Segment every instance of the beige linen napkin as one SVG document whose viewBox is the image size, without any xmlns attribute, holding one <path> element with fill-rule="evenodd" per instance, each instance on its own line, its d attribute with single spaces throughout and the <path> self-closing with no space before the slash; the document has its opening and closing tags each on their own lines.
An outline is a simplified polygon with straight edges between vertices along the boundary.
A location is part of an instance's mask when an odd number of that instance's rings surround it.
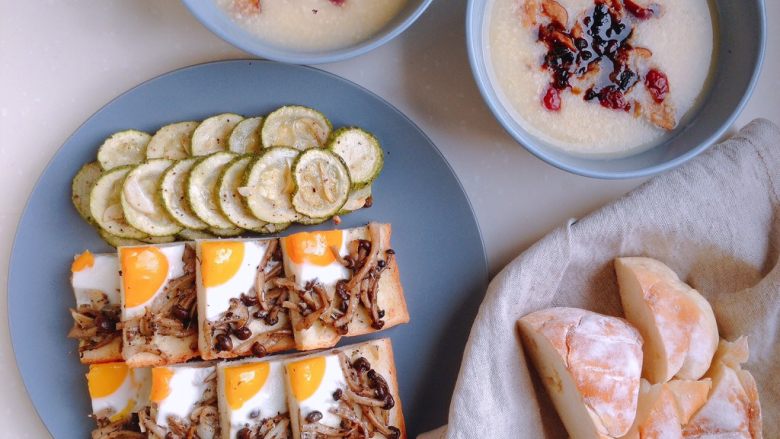
<svg viewBox="0 0 780 439">
<path fill-rule="evenodd" d="M 612 263 L 615 256 L 650 256 L 665 262 L 710 301 L 715 311 L 721 336 L 731 340 L 743 334 L 748 336 L 751 353 L 747 366 L 758 382 L 764 417 L 764 437 L 780 438 L 780 270 L 777 265 L 780 248 L 780 227 L 778 195 L 780 172 L 780 128 L 766 120 L 755 120 L 735 136 L 682 167 L 655 178 L 619 200 L 578 221 L 572 221 L 545 237 L 509 264 L 492 280 L 470 334 L 451 405 L 447 438 L 562 438 L 567 436 L 534 372 L 530 372 L 516 329 L 516 319 L 530 312 L 553 306 L 579 307 L 614 316 L 623 316 Z M 441 437 L 442 430 L 431 437 Z"/>
</svg>

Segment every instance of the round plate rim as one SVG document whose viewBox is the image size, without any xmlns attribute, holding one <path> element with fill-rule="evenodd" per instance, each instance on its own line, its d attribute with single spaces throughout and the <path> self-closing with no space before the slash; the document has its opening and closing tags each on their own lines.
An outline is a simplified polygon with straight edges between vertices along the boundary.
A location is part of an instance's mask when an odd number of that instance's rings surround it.
<svg viewBox="0 0 780 439">
<path fill-rule="evenodd" d="M 111 99 L 94 112 L 67 137 L 52 155 L 39 175 L 26 200 L 17 223 L 9 256 L 8 275 L 6 282 L 7 298 L 6 296 L 7 323 L 15 365 L 27 395 L 35 413 L 50 435 L 52 434 L 49 425 L 41 414 L 30 392 L 27 378 L 19 363 L 16 346 L 18 335 L 14 329 L 13 320 L 10 304 L 12 279 L 15 265 L 17 264 L 15 255 L 18 243 L 18 239 L 23 220 L 27 213 L 32 197 L 40 189 L 41 181 L 50 169 L 53 163 L 73 137 L 101 112 L 118 100 L 151 82 L 183 72 L 213 65 L 251 62 L 264 65 L 279 65 L 275 61 L 246 58 L 205 62 L 179 68 L 157 75 L 130 88 Z M 334 80 L 341 81 L 376 99 L 403 118 L 433 147 L 433 151 L 439 156 L 455 180 L 465 199 L 474 220 L 481 249 L 481 259 L 484 276 L 483 283 L 486 287 L 490 278 L 486 249 L 480 224 L 472 203 L 459 177 L 438 147 L 422 129 L 409 117 L 385 99 L 377 94 L 354 82 L 330 72 L 310 66 L 287 64 L 286 67 L 294 69 L 307 69 L 326 76 Z"/>
</svg>

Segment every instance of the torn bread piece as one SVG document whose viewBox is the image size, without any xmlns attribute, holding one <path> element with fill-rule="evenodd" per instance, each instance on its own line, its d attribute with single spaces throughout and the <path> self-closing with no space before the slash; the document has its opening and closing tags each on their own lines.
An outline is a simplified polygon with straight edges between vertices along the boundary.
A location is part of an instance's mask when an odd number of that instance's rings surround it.
<svg viewBox="0 0 780 439">
<path fill-rule="evenodd" d="M 198 356 L 197 316 L 195 280 L 195 251 L 191 243 L 182 242 L 173 244 L 120 247 L 118 251 L 121 271 L 121 294 L 123 341 L 123 356 L 130 367 L 156 366 L 181 363 Z"/>
<path fill-rule="evenodd" d="M 705 403 L 712 384 L 709 377 L 698 381 L 686 380 L 673 380 L 666 383 L 651 384 L 645 379 L 641 380 L 637 412 L 634 424 L 623 439 L 674 439 L 683 437 L 682 426 L 686 424 L 692 415 Z"/>
<path fill-rule="evenodd" d="M 137 413 L 148 404 L 151 382 L 151 376 L 150 369 L 144 368 L 131 369 L 124 362 L 115 362 L 90 365 L 89 371 L 86 375 L 93 412 L 92 416 L 97 423 L 97 427 L 91 434 L 91 439 L 102 439 L 123 438 L 127 439 L 144 438 L 139 426 Z"/>
<path fill-rule="evenodd" d="M 526 315 L 518 321 L 519 331 L 524 345 L 539 373 L 541 379 L 566 429 L 573 439 L 610 437 L 620 437 L 627 433 L 634 422 L 639 391 L 642 360 L 642 339 L 638 331 L 622 319 L 573 308 L 550 308 Z"/>
<path fill-rule="evenodd" d="M 277 281 L 284 278 L 281 252 L 278 239 L 248 240 L 205 240 L 195 243 L 198 262 L 197 279 L 198 315 L 200 332 L 199 347 L 203 359 L 233 358 L 251 355 L 260 356 L 295 348 L 288 310 L 281 305 L 288 300 L 289 293 L 288 288 L 277 286 Z"/>
<path fill-rule="evenodd" d="M 706 438 L 719 437 L 757 439 L 762 438 L 762 418 L 757 386 L 753 377 L 748 371 L 741 368 L 741 364 L 747 361 L 749 353 L 747 338 L 742 336 L 734 342 L 721 341 L 712 366 L 707 375 L 712 381 L 712 388 L 704 405 L 698 410 L 684 427 L 683 433 L 685 438 Z"/>
<path fill-rule="evenodd" d="M 196 437 L 200 439 L 216 439 L 220 437 L 220 427 L 217 397 L 216 368 L 212 363 L 201 362 L 170 366 L 154 367 L 151 372 L 152 380 L 150 402 L 139 414 L 140 428 L 152 439 L 180 439 Z"/>
<path fill-rule="evenodd" d="M 409 318 L 394 252 L 390 245 L 391 228 L 389 224 L 371 223 L 367 226 L 344 230 L 339 230 L 297 233 L 280 239 L 290 295 L 290 301 L 284 305 L 290 309 L 296 348 L 300 350 L 334 347 L 342 336 L 356 336 L 370 333 L 408 322 Z"/>
<path fill-rule="evenodd" d="M 652 383 L 663 383 L 675 376 L 690 380 L 699 380 L 709 368 L 718 343 L 719 335 L 713 312 L 708 302 L 695 290 L 680 280 L 677 274 L 663 263 L 654 259 L 642 257 L 616 258 L 615 265 L 623 307 L 627 320 L 639 330 L 644 340 L 644 353 L 643 376 Z"/>
<path fill-rule="evenodd" d="M 121 329 L 116 328 L 120 320 L 119 266 L 116 254 L 93 254 L 89 250 L 75 256 L 71 269 L 71 284 L 76 300 L 76 308 L 69 309 L 74 323 L 68 334 L 68 338 L 73 338 L 79 341 L 78 351 L 81 363 L 88 364 L 123 361 Z"/>
<path fill-rule="evenodd" d="M 399 393 L 391 343 L 389 339 L 381 339 L 347 346 L 290 360 L 286 364 L 288 395 L 294 438 L 344 437 L 397 439 L 407 438 Z"/>
<path fill-rule="evenodd" d="M 222 436 L 225 439 L 247 438 L 280 439 L 293 437 L 288 408 L 284 361 L 292 356 L 274 356 L 262 359 L 247 359 L 217 364 L 217 384 Z"/>
<path fill-rule="evenodd" d="M 712 387 L 712 382 L 708 377 L 697 381 L 689 380 L 673 380 L 665 383 L 665 387 L 669 389 L 674 399 L 679 421 L 683 425 L 687 424 L 694 413 L 698 411 L 703 406 Z"/>
<path fill-rule="evenodd" d="M 682 428 L 678 417 L 673 394 L 664 384 L 651 384 L 646 380 L 642 378 L 641 383 L 636 417 L 633 425 L 629 431 L 622 439 L 682 439 Z"/>
</svg>

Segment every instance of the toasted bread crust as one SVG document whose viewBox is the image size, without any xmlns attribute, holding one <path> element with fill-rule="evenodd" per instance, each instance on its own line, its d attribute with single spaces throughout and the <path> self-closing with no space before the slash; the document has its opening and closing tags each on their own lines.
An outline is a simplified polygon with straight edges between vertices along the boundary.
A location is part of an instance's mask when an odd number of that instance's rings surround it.
<svg viewBox="0 0 780 439">
<path fill-rule="evenodd" d="M 341 347 L 328 351 L 315 353 L 301 357 L 296 357 L 295 361 L 303 359 L 325 355 L 335 352 L 344 352 L 351 360 L 362 356 L 368 360 L 372 368 L 382 376 L 388 384 L 389 390 L 395 401 L 395 405 L 389 412 L 389 424 L 398 428 L 401 433 L 399 439 L 406 439 L 407 435 L 403 413 L 391 340 L 387 338 L 384 338 Z M 294 437 L 300 437 L 295 432 L 300 432 L 305 420 L 298 407 L 291 404 L 291 420 L 293 424 Z M 373 438 L 387 439 L 382 433 L 376 432 Z"/>
<path fill-rule="evenodd" d="M 229 351 L 216 351 L 209 340 L 213 339 L 211 328 L 207 321 L 200 326 L 198 344 L 202 360 L 226 359 L 243 358 L 243 357 L 254 356 L 250 353 L 239 353 L 233 350 Z M 281 339 L 270 347 L 266 347 L 266 353 L 271 354 L 290 350 L 295 348 L 295 342 L 293 336 L 289 335 Z M 281 328 L 275 327 L 270 327 L 269 333 Z"/>
<path fill-rule="evenodd" d="M 126 348 L 123 353 L 125 361 L 129 367 L 135 368 L 140 367 L 149 367 L 170 365 L 187 362 L 188 360 L 199 357 L 199 353 L 197 349 L 197 333 L 187 337 L 181 338 L 171 336 L 153 335 L 151 343 L 159 347 L 162 355 L 143 351 L 135 353 L 129 354 Z M 127 340 L 125 344 L 127 347 Z"/>
<path fill-rule="evenodd" d="M 384 326 L 379 330 L 373 328 L 367 311 L 362 306 L 357 309 L 352 321 L 348 325 L 348 332 L 344 336 L 350 337 L 374 333 L 409 321 L 409 316 L 396 258 L 391 261 L 380 277 L 377 295 L 380 309 L 385 310 Z M 299 350 L 312 350 L 332 347 L 336 345 L 342 337 L 334 328 L 325 325 L 320 321 L 316 321 L 311 328 L 300 331 L 294 330 L 295 340 L 295 348 Z M 385 250 L 392 248 L 391 243 L 392 228 L 390 224 L 381 224 L 381 238 L 380 249 Z M 302 317 L 297 312 L 290 312 L 293 328 Z M 293 297 L 293 303 L 297 299 Z"/>
<path fill-rule="evenodd" d="M 122 337 L 116 337 L 109 343 L 97 349 L 89 349 L 79 352 L 80 362 L 83 364 L 93 364 L 123 361 L 122 350 Z M 79 347 L 80 349 L 86 342 L 80 341 Z"/>
</svg>

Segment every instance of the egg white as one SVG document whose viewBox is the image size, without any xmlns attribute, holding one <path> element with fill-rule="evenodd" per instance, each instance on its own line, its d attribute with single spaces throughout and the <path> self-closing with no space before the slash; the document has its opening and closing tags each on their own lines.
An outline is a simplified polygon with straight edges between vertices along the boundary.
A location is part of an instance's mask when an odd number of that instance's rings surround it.
<svg viewBox="0 0 780 439">
<path fill-rule="evenodd" d="M 321 284 L 328 289 L 332 291 L 339 280 L 349 279 L 351 275 L 349 270 L 336 260 L 326 266 L 322 266 L 304 262 L 299 264 L 295 262 L 283 251 L 283 256 L 286 274 L 295 276 L 296 287 L 303 289 L 308 282 L 317 280 Z M 348 238 L 348 233 L 344 232 L 342 236 L 343 237 L 339 252 L 342 257 L 348 255 L 347 244 L 350 240 Z M 316 249 L 320 251 L 331 251 L 323 248 Z"/>
<path fill-rule="evenodd" d="M 170 368 L 173 374 L 169 382 L 170 392 L 168 396 L 161 401 L 157 402 L 157 415 L 155 421 L 158 425 L 167 425 L 168 417 L 172 415 L 182 419 L 187 419 L 193 410 L 195 406 L 201 399 L 208 386 L 204 381 L 214 370 L 214 366 L 200 367 L 179 366 Z"/>
<path fill-rule="evenodd" d="M 280 361 L 271 361 L 269 364 L 269 374 L 266 381 L 259 391 L 245 402 L 239 409 L 233 410 L 229 405 L 225 404 L 226 413 L 229 417 L 230 427 L 229 437 L 236 437 L 238 431 L 246 425 L 284 413 L 288 412 L 285 382 L 284 364 Z M 255 411 L 259 412 L 259 416 L 254 419 L 250 418 L 250 414 Z"/>
<path fill-rule="evenodd" d="M 103 292 L 107 297 L 110 304 L 119 304 L 119 264 L 116 254 L 94 254 L 94 263 L 92 267 L 88 267 L 80 271 L 72 273 L 71 279 L 71 283 L 76 299 L 77 305 L 90 304 L 89 292 L 97 290 Z"/>
<path fill-rule="evenodd" d="M 163 283 L 153 295 L 145 303 L 132 307 L 122 306 L 123 320 L 127 320 L 142 316 L 145 312 L 145 308 L 152 303 L 157 296 L 164 291 L 167 284 L 170 280 L 184 275 L 184 263 L 182 259 L 186 244 L 183 243 L 156 248 L 164 255 L 168 262 L 168 272 Z M 122 277 L 123 288 L 126 288 L 127 277 Z"/>
<path fill-rule="evenodd" d="M 346 388 L 346 382 L 338 355 L 329 355 L 325 357 L 326 364 L 324 376 L 317 390 L 308 398 L 304 400 L 298 400 L 299 409 L 302 417 L 304 418 L 313 411 L 318 411 L 322 414 L 322 418 L 319 422 L 325 425 L 336 428 L 340 426 L 341 418 L 330 412 L 338 406 L 338 401 L 334 400 L 333 395 L 336 390 Z"/>
<path fill-rule="evenodd" d="M 91 399 L 93 413 L 98 413 L 109 408 L 115 416 L 126 408 L 128 404 L 132 404 L 131 413 L 136 413 L 148 403 L 151 378 L 150 369 L 146 368 L 140 368 L 134 369 L 130 368 L 125 379 L 116 391 L 109 395 L 103 397 Z"/>
<path fill-rule="evenodd" d="M 206 307 L 206 319 L 211 320 L 215 320 L 218 316 L 229 309 L 230 299 L 235 298 L 239 298 L 242 294 L 246 294 L 253 290 L 257 271 L 257 268 L 262 260 L 268 248 L 268 241 L 244 241 L 244 256 L 239 268 L 235 275 L 226 282 L 220 285 L 212 287 L 199 286 L 205 289 Z"/>
</svg>

